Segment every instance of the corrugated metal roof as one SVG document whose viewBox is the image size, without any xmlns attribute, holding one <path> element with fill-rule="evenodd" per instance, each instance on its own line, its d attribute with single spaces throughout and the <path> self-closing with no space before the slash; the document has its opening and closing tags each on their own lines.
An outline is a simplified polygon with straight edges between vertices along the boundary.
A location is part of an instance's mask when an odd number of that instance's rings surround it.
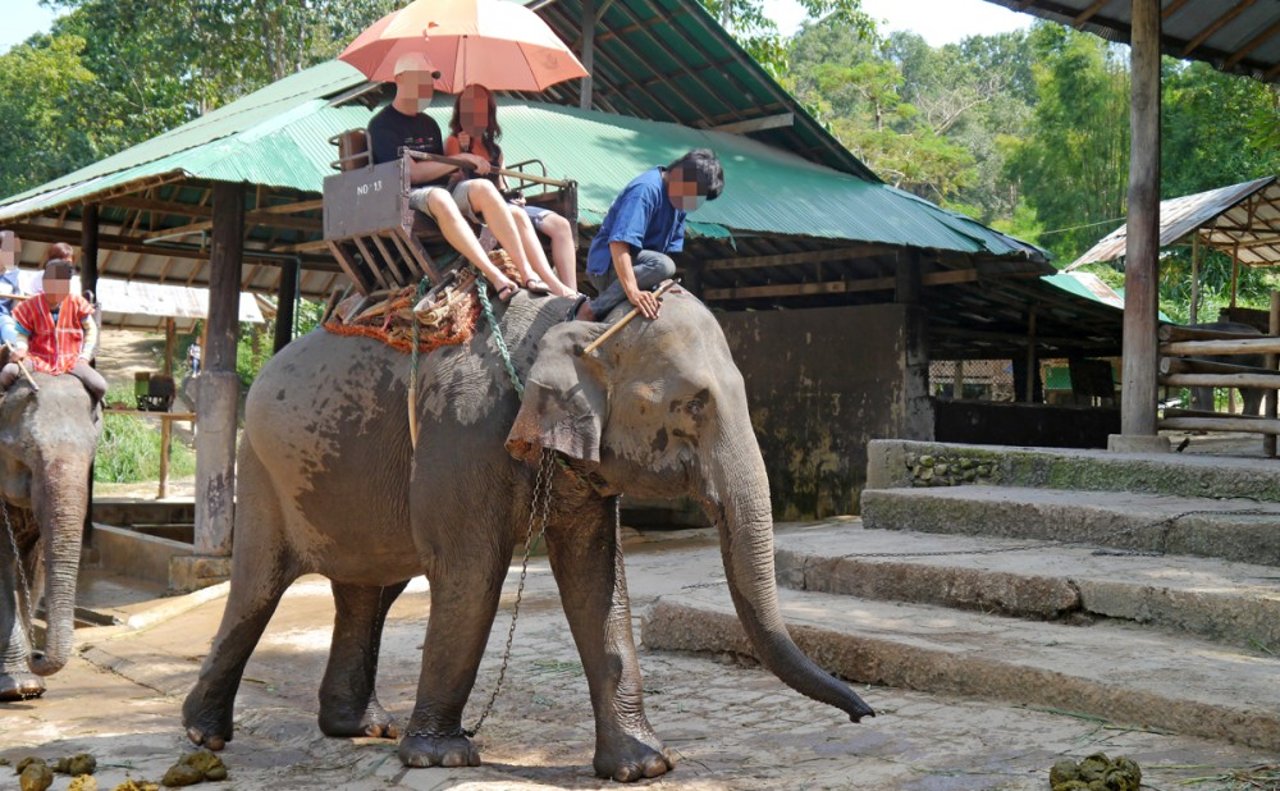
<svg viewBox="0 0 1280 791">
<path fill-rule="evenodd" d="M 1267 82 L 1280 80 L 1280 3 L 1276 0 L 1176 0 L 1164 3 L 1162 26 L 1162 49 L 1169 56 L 1207 61 L 1221 70 L 1248 75 Z M 1131 0 L 988 0 L 1017 11 L 1023 11 L 1096 34 L 1108 40 L 1129 43 L 1131 34 L 1132 10 Z"/>
<path fill-rule="evenodd" d="M 1238 258 L 1240 263 L 1256 266 L 1280 266 L 1280 177 L 1272 176 L 1191 195 L 1165 200 L 1160 203 L 1160 246 L 1168 247 L 1197 232 L 1202 243 Z M 1122 225 L 1065 268 L 1070 271 L 1090 263 L 1107 262 L 1125 255 L 1127 239 L 1126 226 Z"/>
<path fill-rule="evenodd" d="M 1002 256 L 1040 257 L 1039 251 L 910 194 L 820 165 L 744 136 L 535 102 L 503 99 L 501 115 L 508 162 L 539 157 L 553 176 L 578 179 L 584 218 L 603 215 L 622 186 L 642 170 L 667 163 L 694 146 L 715 148 L 725 165 L 727 189 L 724 196 L 700 209 L 695 220 L 740 232 L 773 233 L 871 242 Z M 0 221 L 41 213 L 139 179 L 175 174 L 207 180 L 249 183 L 318 193 L 335 151 L 326 141 L 340 130 L 366 125 L 371 113 L 359 105 L 332 106 L 323 96 L 360 82 L 359 74 L 345 64 L 329 63 L 307 71 L 264 90 L 272 101 L 255 94 L 225 108 L 214 124 L 200 119 L 182 128 L 0 205 Z M 429 112 L 447 127 L 450 97 L 443 97 Z M 110 160 L 122 169 L 110 170 Z"/>
</svg>

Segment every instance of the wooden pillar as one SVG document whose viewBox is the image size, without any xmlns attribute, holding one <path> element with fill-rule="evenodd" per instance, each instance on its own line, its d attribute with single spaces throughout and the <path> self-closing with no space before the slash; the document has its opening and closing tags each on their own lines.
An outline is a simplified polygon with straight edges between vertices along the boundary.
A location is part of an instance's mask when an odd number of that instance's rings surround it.
<svg viewBox="0 0 1280 791">
<path fill-rule="evenodd" d="M 1024 402 L 1034 404 L 1036 392 L 1036 385 L 1039 375 L 1036 351 L 1036 325 L 1037 315 L 1036 306 L 1032 305 L 1028 312 L 1028 328 L 1025 371 L 1025 377 Z"/>
<path fill-rule="evenodd" d="M 1272 290 L 1270 297 L 1269 334 L 1274 337 L 1280 335 L 1280 292 Z M 1265 416 L 1273 420 L 1277 417 L 1279 393 L 1273 389 L 1265 394 Z M 1264 450 L 1267 456 L 1275 457 L 1277 453 L 1277 440 L 1276 435 L 1264 435 Z M 1265 367 L 1270 370 L 1276 370 L 1280 357 L 1275 354 L 1266 354 L 1265 359 Z"/>
<path fill-rule="evenodd" d="M 596 5 L 595 0 L 583 0 L 582 15 L 582 22 L 583 40 L 581 54 L 581 62 L 588 75 L 580 80 L 580 108 L 589 110 L 592 106 L 593 97 L 594 52 L 596 21 Z"/>
<path fill-rule="evenodd" d="M 1193 236 L 1192 247 L 1191 289 L 1189 311 L 1189 323 L 1194 324 L 1198 323 L 1199 295 L 1199 272 L 1201 253 L 1201 247 L 1199 243 L 1198 232 Z"/>
<path fill-rule="evenodd" d="M 895 302 L 906 304 L 918 304 L 921 298 L 922 286 L 921 261 L 917 256 L 899 254 L 895 270 Z"/>
<path fill-rule="evenodd" d="M 159 476 L 158 499 L 166 499 L 168 494 L 168 482 L 170 466 L 172 422 L 168 417 L 162 415 L 160 419 L 161 425 L 161 439 Z"/>
<path fill-rule="evenodd" d="M 956 360 L 955 365 L 953 381 L 953 389 L 952 396 L 953 400 L 961 400 L 963 396 L 964 376 L 964 360 Z"/>
<path fill-rule="evenodd" d="M 277 312 L 275 326 L 273 353 L 277 353 L 292 340 L 299 278 L 299 262 L 295 261 L 282 264 L 280 281 L 277 294 Z"/>
<path fill-rule="evenodd" d="M 96 302 L 99 276 L 98 269 L 99 237 L 99 224 L 98 207 L 95 203 L 84 206 L 82 217 L 81 234 L 81 287 L 83 291 L 92 291 Z"/>
<path fill-rule="evenodd" d="M 203 350 L 203 367 L 197 397 L 200 426 L 196 442 L 197 463 L 196 478 L 195 548 L 196 555 L 225 556 L 230 555 L 234 514 L 234 471 L 239 383 L 236 371 L 236 354 L 245 211 L 245 200 L 241 185 L 217 182 L 213 186 L 213 218 L 208 315 L 206 322 L 207 342 Z"/>
<path fill-rule="evenodd" d="M 165 324 L 165 345 L 164 350 L 163 373 L 167 376 L 172 376 L 174 368 L 174 358 L 176 342 L 176 333 L 175 320 L 171 317 L 166 319 Z"/>
<path fill-rule="evenodd" d="M 1239 270 L 1239 245 L 1238 242 L 1233 246 L 1232 259 L 1232 267 L 1230 285 L 1230 307 L 1233 311 L 1237 306 L 1237 301 Z M 1230 318 L 1234 320 L 1234 316 Z"/>
<path fill-rule="evenodd" d="M 1132 450 L 1146 438 L 1156 437 L 1159 201 L 1161 139 L 1160 52 L 1161 18 L 1160 0 L 1132 0 L 1131 89 L 1131 128 L 1123 344 L 1122 436 L 1127 439 L 1111 445 L 1119 450 Z M 1156 450 L 1157 442 L 1151 439 L 1145 449 Z"/>
</svg>

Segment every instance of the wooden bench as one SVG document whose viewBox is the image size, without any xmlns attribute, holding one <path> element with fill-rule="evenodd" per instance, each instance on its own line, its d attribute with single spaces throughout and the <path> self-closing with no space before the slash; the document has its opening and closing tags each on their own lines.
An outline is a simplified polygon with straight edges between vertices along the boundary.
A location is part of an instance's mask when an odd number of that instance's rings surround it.
<svg viewBox="0 0 1280 791">
<path fill-rule="evenodd" d="M 410 165 L 414 158 L 462 164 L 459 160 L 408 151 L 400 159 L 373 165 L 365 130 L 356 128 L 335 136 L 329 141 L 338 147 L 339 157 L 332 165 L 339 172 L 325 178 L 323 190 L 324 240 L 345 273 L 362 294 L 417 284 L 424 276 L 437 285 L 444 277 L 446 268 L 440 265 L 443 256 L 452 250 L 431 220 L 409 206 Z M 567 218 L 574 229 L 578 228 L 577 182 L 548 178 L 542 162 L 532 159 L 501 170 L 509 185 L 523 196 L 528 205 L 547 208 Z"/>
</svg>

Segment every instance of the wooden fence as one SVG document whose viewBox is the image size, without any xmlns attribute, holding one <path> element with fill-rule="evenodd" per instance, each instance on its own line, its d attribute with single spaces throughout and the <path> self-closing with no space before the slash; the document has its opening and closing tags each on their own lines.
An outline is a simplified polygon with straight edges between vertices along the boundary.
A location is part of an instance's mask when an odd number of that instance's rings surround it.
<svg viewBox="0 0 1280 791">
<path fill-rule="evenodd" d="M 1251 388 L 1264 390 L 1264 415 L 1223 414 L 1211 410 L 1167 409 L 1158 424 L 1160 429 L 1245 432 L 1264 435 L 1264 447 L 1268 455 L 1276 456 L 1276 435 L 1280 434 L 1280 421 L 1277 417 L 1277 395 L 1280 390 L 1280 373 L 1277 369 L 1277 361 L 1280 357 L 1280 292 L 1271 292 L 1269 335 L 1256 335 L 1163 324 L 1159 329 L 1159 384 L 1163 386 L 1196 388 L 1201 387 Z M 1201 358 L 1265 354 L 1262 367 L 1211 360 Z"/>
</svg>

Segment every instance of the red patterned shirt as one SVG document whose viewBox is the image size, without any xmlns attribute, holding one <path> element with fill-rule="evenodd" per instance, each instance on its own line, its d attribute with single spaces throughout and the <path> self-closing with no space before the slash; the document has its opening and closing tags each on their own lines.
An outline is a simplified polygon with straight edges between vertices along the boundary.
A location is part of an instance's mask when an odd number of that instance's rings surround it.
<svg viewBox="0 0 1280 791">
<path fill-rule="evenodd" d="M 28 354 L 35 370 L 56 375 L 67 372 L 77 363 L 84 344 L 84 320 L 94 316 L 94 310 L 88 301 L 81 296 L 73 294 L 65 297 L 60 306 L 56 326 L 50 309 L 42 295 L 22 302 L 13 311 L 13 317 L 30 338 Z"/>
</svg>

